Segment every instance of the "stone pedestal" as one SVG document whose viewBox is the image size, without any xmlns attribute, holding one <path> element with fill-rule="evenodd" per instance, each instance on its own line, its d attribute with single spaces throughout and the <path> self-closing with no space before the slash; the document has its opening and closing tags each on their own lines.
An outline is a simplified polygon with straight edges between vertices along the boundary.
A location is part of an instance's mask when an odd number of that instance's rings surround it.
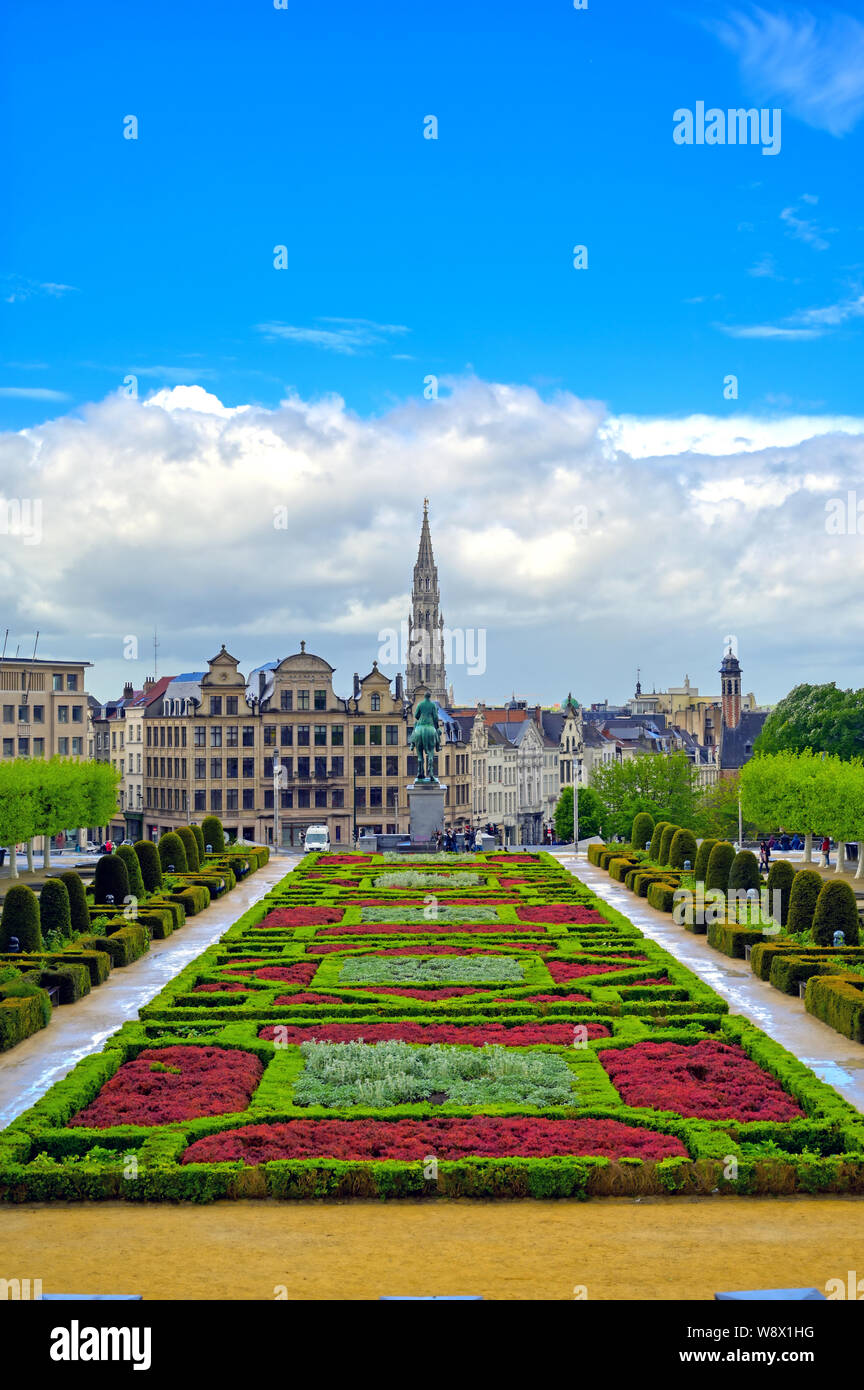
<svg viewBox="0 0 864 1390">
<path fill-rule="evenodd" d="M 412 842 L 428 843 L 433 840 L 437 831 L 443 831 L 444 823 L 446 788 L 442 783 L 412 785 L 408 787 L 410 838 Z"/>
</svg>

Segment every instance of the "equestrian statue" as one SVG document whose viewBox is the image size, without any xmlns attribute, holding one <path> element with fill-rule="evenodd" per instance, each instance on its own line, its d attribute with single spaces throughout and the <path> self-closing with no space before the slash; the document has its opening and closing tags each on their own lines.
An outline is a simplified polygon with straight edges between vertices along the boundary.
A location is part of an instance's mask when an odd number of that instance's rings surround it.
<svg viewBox="0 0 864 1390">
<path fill-rule="evenodd" d="M 416 753 L 418 769 L 415 783 L 437 783 L 437 779 L 434 775 L 434 757 L 441 745 L 441 728 L 438 718 L 437 706 L 427 693 L 417 706 L 415 713 L 415 723 L 410 742 Z"/>
</svg>

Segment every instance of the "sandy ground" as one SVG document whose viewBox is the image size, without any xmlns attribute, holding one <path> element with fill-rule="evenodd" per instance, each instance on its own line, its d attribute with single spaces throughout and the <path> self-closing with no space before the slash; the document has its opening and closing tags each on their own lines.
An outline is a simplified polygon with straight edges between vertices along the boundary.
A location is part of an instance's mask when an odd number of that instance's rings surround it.
<svg viewBox="0 0 864 1390">
<path fill-rule="evenodd" d="M 118 1204 L 28 1206 L 0 1209 L 0 1277 L 42 1279 L 44 1292 L 135 1292 L 147 1299 L 271 1299 L 334 1300 L 376 1299 L 384 1294 L 480 1294 L 486 1299 L 710 1300 L 718 1289 L 817 1286 L 855 1270 L 864 1276 L 864 1205 L 852 1198 L 729 1199 L 719 1198 L 606 1199 L 587 1202 L 515 1202 L 363 1203 L 293 1205 L 262 1201 L 221 1202 L 204 1207 Z"/>
</svg>

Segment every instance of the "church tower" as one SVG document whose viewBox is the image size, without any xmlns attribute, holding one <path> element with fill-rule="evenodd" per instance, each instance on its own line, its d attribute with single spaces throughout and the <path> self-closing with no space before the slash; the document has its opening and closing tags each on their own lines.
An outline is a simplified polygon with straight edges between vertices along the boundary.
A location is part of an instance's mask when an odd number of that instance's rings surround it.
<svg viewBox="0 0 864 1390">
<path fill-rule="evenodd" d="M 433 700 L 446 708 L 447 702 L 447 686 L 443 645 L 443 619 L 439 610 L 440 601 L 437 570 L 434 560 L 428 517 L 428 498 L 425 498 L 417 561 L 414 567 L 412 594 L 412 609 L 409 619 L 409 644 L 406 674 L 406 693 L 413 703 L 418 688 L 428 689 Z"/>
<path fill-rule="evenodd" d="M 724 655 L 720 668 L 722 723 L 728 729 L 738 728 L 741 716 L 741 667 L 731 645 Z"/>
</svg>

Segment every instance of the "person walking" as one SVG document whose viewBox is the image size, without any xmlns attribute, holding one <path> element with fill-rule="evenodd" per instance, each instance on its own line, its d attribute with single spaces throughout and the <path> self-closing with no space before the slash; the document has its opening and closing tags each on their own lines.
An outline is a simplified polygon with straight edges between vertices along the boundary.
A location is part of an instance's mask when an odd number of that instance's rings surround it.
<svg viewBox="0 0 864 1390">
<path fill-rule="evenodd" d="M 821 850 L 824 857 L 824 867 L 830 867 L 830 854 L 831 842 L 829 837 L 825 836 L 822 841 L 821 846 Z"/>
<path fill-rule="evenodd" d="M 770 852 L 769 846 L 764 839 L 761 839 L 759 849 L 759 863 L 761 872 L 767 873 L 769 868 Z"/>
</svg>

